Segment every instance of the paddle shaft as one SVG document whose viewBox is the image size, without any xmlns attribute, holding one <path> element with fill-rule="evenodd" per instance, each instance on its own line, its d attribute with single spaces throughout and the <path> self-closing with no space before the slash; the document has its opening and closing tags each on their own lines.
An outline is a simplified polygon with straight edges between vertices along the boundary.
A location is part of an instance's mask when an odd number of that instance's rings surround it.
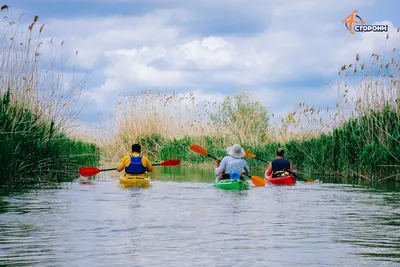
<svg viewBox="0 0 400 267">
<path fill-rule="evenodd" d="M 117 170 L 117 168 L 110 168 L 108 169 L 103 169 L 100 171 L 108 171 L 113 170 Z"/>
<path fill-rule="evenodd" d="M 293 173 L 296 179 L 299 179 L 304 181 L 307 182 L 307 180 L 301 177 L 296 173 Z"/>
<path fill-rule="evenodd" d="M 217 160 L 217 158 L 209 154 L 206 155 L 214 159 L 215 160 Z"/>
<path fill-rule="evenodd" d="M 270 163 L 269 162 L 265 160 L 258 157 L 255 158 L 266 163 Z"/>
<path fill-rule="evenodd" d="M 110 168 L 108 169 L 103 169 L 100 171 L 108 171 L 113 170 L 117 170 L 117 168 Z M 151 165 L 153 166 L 158 166 L 162 164 L 160 163 L 156 163 L 156 164 Z"/>
</svg>

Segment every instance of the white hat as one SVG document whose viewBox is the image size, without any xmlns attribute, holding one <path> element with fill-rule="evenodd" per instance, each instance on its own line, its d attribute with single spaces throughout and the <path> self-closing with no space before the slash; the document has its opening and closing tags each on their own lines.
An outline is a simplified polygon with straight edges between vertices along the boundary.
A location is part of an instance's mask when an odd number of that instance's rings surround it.
<svg viewBox="0 0 400 267">
<path fill-rule="evenodd" d="M 227 154 L 233 157 L 237 158 L 241 158 L 245 156 L 245 153 L 243 148 L 238 144 L 234 144 L 233 146 L 229 147 L 227 147 Z"/>
</svg>

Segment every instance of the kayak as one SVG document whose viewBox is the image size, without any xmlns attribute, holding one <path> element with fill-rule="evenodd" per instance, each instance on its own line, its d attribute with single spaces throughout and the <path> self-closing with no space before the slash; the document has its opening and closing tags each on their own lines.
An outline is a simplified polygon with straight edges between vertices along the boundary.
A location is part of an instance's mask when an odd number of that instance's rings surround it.
<svg viewBox="0 0 400 267">
<path fill-rule="evenodd" d="M 216 187 L 221 189 L 228 190 L 247 190 L 249 187 L 248 183 L 245 181 L 238 179 L 240 180 L 226 179 L 221 180 L 220 181 L 219 176 L 217 176 L 215 182 Z"/>
<path fill-rule="evenodd" d="M 120 184 L 132 186 L 141 185 L 147 185 L 151 181 L 150 177 L 146 176 L 147 177 L 133 175 L 127 174 L 125 174 L 119 178 Z"/>
<path fill-rule="evenodd" d="M 267 171 L 265 171 L 265 179 L 268 184 L 279 185 L 292 185 L 296 183 L 296 179 L 293 175 L 289 174 L 285 176 L 281 177 L 272 178 L 272 177 L 267 175 Z"/>
</svg>

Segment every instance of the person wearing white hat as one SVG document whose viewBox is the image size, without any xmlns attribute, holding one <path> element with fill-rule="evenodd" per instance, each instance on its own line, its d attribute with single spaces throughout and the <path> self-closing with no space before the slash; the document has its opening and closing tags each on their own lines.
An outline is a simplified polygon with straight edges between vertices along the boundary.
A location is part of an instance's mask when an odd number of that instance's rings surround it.
<svg viewBox="0 0 400 267">
<path fill-rule="evenodd" d="M 237 172 L 241 174 L 243 170 L 250 176 L 250 171 L 249 167 L 247 163 L 243 158 L 245 155 L 244 149 L 238 144 L 234 144 L 233 146 L 227 148 L 227 152 L 228 156 L 225 156 L 222 161 L 218 158 L 216 161 L 216 165 L 215 174 L 220 175 L 220 179 L 230 179 L 230 174 L 233 172 Z M 243 181 L 244 179 L 242 176 L 241 178 Z"/>
</svg>

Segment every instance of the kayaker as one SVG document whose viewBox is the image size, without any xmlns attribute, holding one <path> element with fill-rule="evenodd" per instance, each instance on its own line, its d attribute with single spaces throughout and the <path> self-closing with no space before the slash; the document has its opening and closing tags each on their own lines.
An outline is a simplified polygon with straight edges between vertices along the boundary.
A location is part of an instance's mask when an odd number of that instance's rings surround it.
<svg viewBox="0 0 400 267">
<path fill-rule="evenodd" d="M 228 156 L 225 156 L 222 161 L 218 158 L 216 161 L 216 165 L 215 174 L 218 175 L 222 174 L 220 179 L 230 179 L 230 174 L 235 171 L 241 174 L 243 173 L 243 171 L 249 175 L 250 174 L 250 170 L 247 163 L 243 158 L 245 155 L 244 149 L 238 144 L 234 144 L 233 146 L 227 148 L 227 152 Z M 245 180 L 241 175 L 241 180 Z"/>
<path fill-rule="evenodd" d="M 272 172 L 272 177 L 276 177 L 276 174 L 279 172 L 283 171 L 288 170 L 293 173 L 293 170 L 292 165 L 290 161 L 284 158 L 284 149 L 282 148 L 278 148 L 276 152 L 277 154 L 277 158 L 273 160 L 274 161 L 268 163 L 267 175 L 269 175 L 270 176 Z"/>
<path fill-rule="evenodd" d="M 118 172 L 120 172 L 125 169 L 126 174 L 134 174 L 140 176 L 146 176 L 146 171 L 148 172 L 152 172 L 153 168 L 153 167 L 151 163 L 147 157 L 141 154 L 141 146 L 138 144 L 133 144 L 132 147 L 132 154 L 127 155 L 123 157 L 117 168 Z"/>
</svg>

